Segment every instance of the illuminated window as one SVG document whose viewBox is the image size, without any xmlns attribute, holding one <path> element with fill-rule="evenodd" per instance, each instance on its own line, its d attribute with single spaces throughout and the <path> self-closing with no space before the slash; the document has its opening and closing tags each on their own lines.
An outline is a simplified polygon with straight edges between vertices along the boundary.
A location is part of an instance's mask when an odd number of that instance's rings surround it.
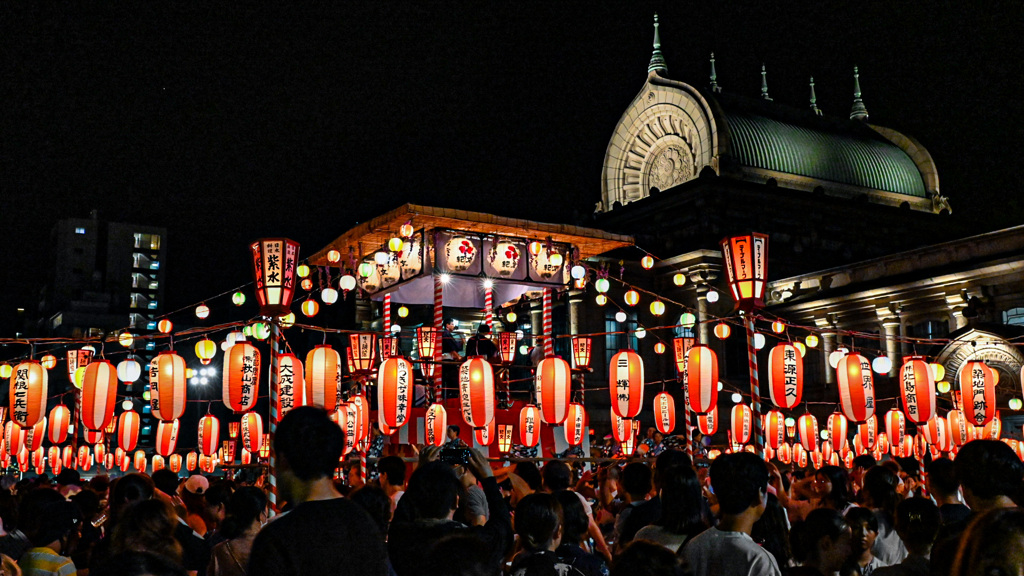
<svg viewBox="0 0 1024 576">
<path fill-rule="evenodd" d="M 80 235 L 85 235 L 87 230 L 83 227 L 76 227 L 75 230 L 75 234 Z"/>
<path fill-rule="evenodd" d="M 1003 312 L 1003 323 L 1010 325 L 1020 325 L 1024 326 L 1024 308 L 1016 307 Z"/>
</svg>

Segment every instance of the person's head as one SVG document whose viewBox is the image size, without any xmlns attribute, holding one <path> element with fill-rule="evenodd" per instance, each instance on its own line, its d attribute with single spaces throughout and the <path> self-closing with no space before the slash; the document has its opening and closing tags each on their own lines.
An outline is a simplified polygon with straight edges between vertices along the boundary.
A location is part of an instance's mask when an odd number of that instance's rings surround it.
<svg viewBox="0 0 1024 576">
<path fill-rule="evenodd" d="M 209 488 L 205 493 L 205 506 L 204 517 L 207 521 L 217 525 L 225 519 L 228 502 L 235 490 L 235 485 L 232 481 L 224 480 L 220 480 L 211 484 Z"/>
<path fill-rule="evenodd" d="M 170 496 L 174 496 L 177 492 L 179 484 L 179 479 L 178 474 L 167 468 L 163 468 L 154 472 L 151 476 L 155 488 Z"/>
<path fill-rule="evenodd" d="M 324 479 L 330 480 L 343 452 L 345 440 L 343 431 L 328 415 L 327 411 L 322 408 L 311 406 L 304 406 L 290 410 L 280 422 L 274 440 L 274 448 L 276 452 L 279 485 L 288 500 L 292 500 L 296 495 L 295 483 L 310 483 Z"/>
<path fill-rule="evenodd" d="M 662 506 L 662 516 L 655 524 L 674 534 L 694 536 L 704 528 L 702 487 L 696 473 L 690 464 L 690 458 L 684 453 L 674 450 L 667 450 L 658 456 L 655 464 L 654 477 L 659 489 Z"/>
<path fill-rule="evenodd" d="M 92 519 L 101 509 L 100 496 L 90 490 L 81 490 L 68 499 L 78 507 L 82 514 L 83 519 L 88 520 Z"/>
<path fill-rule="evenodd" d="M 268 512 L 268 499 L 265 493 L 260 488 L 249 486 L 242 486 L 231 494 L 227 502 L 224 519 L 219 532 L 224 538 L 229 540 L 239 537 L 249 530 L 256 529 L 267 520 Z"/>
<path fill-rule="evenodd" d="M 569 490 L 563 490 L 554 494 L 562 508 L 563 514 L 563 527 L 562 542 L 576 545 L 580 544 L 587 535 L 589 526 L 589 518 L 578 494 Z"/>
<path fill-rule="evenodd" d="M 405 463 L 399 456 L 388 456 L 380 459 L 377 463 L 377 468 L 380 480 L 382 486 L 389 486 L 395 488 L 400 488 L 405 485 L 406 469 Z"/>
<path fill-rule="evenodd" d="M 762 515 L 754 524 L 751 531 L 751 538 L 774 556 L 779 566 L 787 566 L 792 556 L 789 538 L 789 527 L 785 509 L 774 494 L 768 494 L 765 511 Z"/>
<path fill-rule="evenodd" d="M 859 486 L 862 481 L 863 477 L 867 470 L 877 465 L 876 459 L 870 454 L 864 454 L 854 457 L 849 475 L 852 482 Z"/>
<path fill-rule="evenodd" d="M 880 510 L 887 515 L 890 519 L 894 518 L 896 507 L 900 500 L 897 490 L 899 479 L 897 475 L 888 468 L 883 466 L 874 466 L 864 475 L 862 493 L 864 499 L 863 504 L 870 508 Z"/>
<path fill-rule="evenodd" d="M 955 468 L 953 461 L 947 458 L 935 458 L 926 467 L 926 486 L 929 492 L 940 502 L 944 499 L 955 497 L 959 492 L 960 484 L 956 477 Z"/>
<path fill-rule="evenodd" d="M 486 322 L 481 322 L 477 329 L 477 334 L 484 336 L 488 336 L 491 332 L 491 327 Z"/>
<path fill-rule="evenodd" d="M 382 535 L 387 534 L 389 523 L 391 519 L 391 499 L 382 488 L 373 484 L 367 484 L 348 494 L 348 498 L 365 510 L 379 527 Z"/>
<path fill-rule="evenodd" d="M 110 507 L 110 519 L 112 524 L 116 524 L 120 517 L 122 511 L 128 506 L 137 502 L 152 499 L 155 487 L 151 478 L 145 474 L 131 473 L 116 480 L 111 488 Z"/>
<path fill-rule="evenodd" d="M 520 500 L 516 508 L 514 523 L 515 531 L 519 536 L 524 549 L 531 552 L 549 550 L 554 551 L 560 544 L 562 537 L 563 509 L 554 495 L 545 493 L 533 493 Z"/>
<path fill-rule="evenodd" d="M 941 524 L 941 517 L 938 507 L 929 499 L 921 497 L 912 497 L 904 500 L 898 505 L 895 522 L 895 529 L 908 551 L 923 554 L 927 554 L 938 535 Z"/>
<path fill-rule="evenodd" d="M 849 477 L 845 469 L 838 466 L 827 465 L 819 469 L 815 476 L 815 488 L 819 491 L 819 495 L 823 497 L 836 508 L 840 509 L 844 507 L 849 503 L 850 499 Z"/>
<path fill-rule="evenodd" d="M 551 460 L 544 465 L 542 472 L 543 486 L 547 491 L 552 493 L 567 489 L 571 486 L 572 474 L 570 467 L 565 462 L 558 460 Z"/>
<path fill-rule="evenodd" d="M 174 536 L 178 521 L 170 505 L 161 499 L 151 499 L 135 503 L 128 507 L 113 531 L 110 547 L 111 553 L 115 555 L 126 552 L 154 552 L 177 561 L 181 561 L 182 549 Z"/>
<path fill-rule="evenodd" d="M 721 455 L 713 461 L 709 472 L 712 486 L 722 514 L 738 515 L 752 509 L 756 518 L 763 514 L 767 492 L 768 472 L 765 462 L 756 455 L 746 452 Z"/>
<path fill-rule="evenodd" d="M 406 492 L 401 499 L 410 503 L 413 519 L 450 519 L 457 508 L 460 495 L 462 491 L 462 484 L 452 467 L 439 461 L 432 461 L 419 466 L 410 477 Z"/>
<path fill-rule="evenodd" d="M 791 533 L 791 541 L 794 560 L 817 567 L 822 574 L 830 574 L 839 570 L 851 553 L 852 530 L 838 511 L 826 508 L 817 508 L 808 513 L 804 522 L 795 524 Z"/>
<path fill-rule="evenodd" d="M 1024 466 L 1021 461 L 1007 444 L 996 440 L 975 440 L 964 445 L 957 454 L 954 463 L 956 476 L 961 485 L 965 501 L 974 511 L 984 511 L 994 507 L 1000 506 L 999 501 L 1009 499 L 1017 494 L 1024 474 Z"/>
<path fill-rule="evenodd" d="M 541 473 L 535 463 L 531 462 L 520 462 L 515 465 L 514 472 L 516 475 L 523 479 L 532 491 L 537 491 L 541 489 L 543 482 Z"/>
<path fill-rule="evenodd" d="M 634 540 L 623 549 L 611 568 L 610 576 L 682 576 L 683 570 L 681 559 L 666 547 L 646 540 Z"/>
<path fill-rule="evenodd" d="M 424 571 L 425 576 L 494 576 L 501 573 L 501 568 L 491 557 L 489 544 L 477 532 L 466 530 L 459 530 L 451 533 L 443 537 L 431 546 L 426 558 L 426 564 Z"/>
<path fill-rule="evenodd" d="M 444 321 L 443 326 L 444 329 L 450 331 L 454 330 L 457 326 L 457 323 L 455 319 L 451 317 L 447 317 Z"/>
<path fill-rule="evenodd" d="M 879 528 L 877 517 L 870 509 L 859 507 L 854 507 L 849 510 L 845 516 L 846 523 L 851 527 L 853 537 L 851 542 L 853 554 L 859 554 L 872 548 L 877 537 Z"/>
<path fill-rule="evenodd" d="M 1024 510 L 1017 508 L 997 508 L 985 512 L 971 523 L 962 537 L 950 574 L 957 576 L 1015 575 L 1024 573 Z"/>
<path fill-rule="evenodd" d="M 83 519 L 81 512 L 75 504 L 65 500 L 58 491 L 50 488 L 36 488 L 24 496 L 19 512 L 22 525 L 21 529 L 34 547 L 48 547 L 60 554 L 69 555 L 77 541 L 81 523 Z"/>
<path fill-rule="evenodd" d="M 111 556 L 103 565 L 98 573 L 110 576 L 187 576 L 185 569 L 177 562 L 155 553 L 132 551 Z"/>
<path fill-rule="evenodd" d="M 191 476 L 179 486 L 178 495 L 181 501 L 188 513 L 202 516 L 206 508 L 206 500 L 205 496 L 209 486 L 209 481 L 202 475 L 197 474 Z"/>
<path fill-rule="evenodd" d="M 87 484 L 88 489 L 99 495 L 101 499 L 105 499 L 108 493 L 111 483 L 110 477 L 104 474 L 99 474 L 101 475 L 94 476 Z"/>
<path fill-rule="evenodd" d="M 460 428 L 456 425 L 448 425 L 446 433 L 448 440 L 454 440 L 460 437 Z"/>
<path fill-rule="evenodd" d="M 643 500 L 653 487 L 651 470 L 645 463 L 639 462 L 633 462 L 626 465 L 623 470 L 621 484 L 626 493 L 634 500 Z"/>
<path fill-rule="evenodd" d="M 692 471 L 693 465 L 693 461 L 691 457 L 681 450 L 671 449 L 667 449 L 657 456 L 654 465 L 652 480 L 655 488 L 660 489 L 664 484 L 667 477 L 674 477 L 677 468 L 686 468 Z"/>
</svg>

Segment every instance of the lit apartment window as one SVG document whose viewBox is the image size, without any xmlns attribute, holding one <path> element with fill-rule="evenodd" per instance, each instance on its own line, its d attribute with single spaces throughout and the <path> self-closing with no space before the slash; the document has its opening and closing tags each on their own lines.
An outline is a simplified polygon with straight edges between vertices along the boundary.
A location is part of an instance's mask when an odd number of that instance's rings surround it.
<svg viewBox="0 0 1024 576">
<path fill-rule="evenodd" d="M 85 235 L 87 230 L 83 227 L 76 227 L 75 230 L 75 234 L 80 235 Z"/>
<path fill-rule="evenodd" d="M 134 236 L 134 245 L 136 249 L 143 249 L 156 251 L 160 249 L 161 237 L 155 234 L 135 233 Z"/>
</svg>

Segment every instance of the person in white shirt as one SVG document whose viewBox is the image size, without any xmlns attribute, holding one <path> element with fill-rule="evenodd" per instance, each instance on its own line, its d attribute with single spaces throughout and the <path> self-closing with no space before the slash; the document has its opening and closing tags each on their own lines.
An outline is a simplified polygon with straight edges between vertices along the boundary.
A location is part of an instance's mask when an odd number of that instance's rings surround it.
<svg viewBox="0 0 1024 576">
<path fill-rule="evenodd" d="M 764 512 L 767 500 L 768 471 L 765 462 L 754 454 L 742 452 L 718 456 L 710 467 L 710 479 L 713 493 L 718 502 L 720 517 L 718 526 L 707 530 L 687 542 L 679 553 L 693 574 L 718 574 L 758 576 L 781 576 L 781 571 L 774 557 L 752 540 L 750 533 L 753 525 Z"/>
</svg>

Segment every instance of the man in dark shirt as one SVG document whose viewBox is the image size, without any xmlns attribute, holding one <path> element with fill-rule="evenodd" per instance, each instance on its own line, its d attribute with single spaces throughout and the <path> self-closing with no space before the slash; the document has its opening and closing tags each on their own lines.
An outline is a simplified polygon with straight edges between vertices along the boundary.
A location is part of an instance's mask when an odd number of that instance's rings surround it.
<svg viewBox="0 0 1024 576">
<path fill-rule="evenodd" d="M 953 462 L 947 458 L 938 458 L 931 461 L 926 467 L 926 486 L 929 493 L 938 505 L 942 525 L 951 524 L 965 520 L 971 511 L 959 498 L 960 484 L 956 477 Z"/>
<path fill-rule="evenodd" d="M 454 363 L 462 360 L 463 344 L 460 338 L 455 335 L 454 331 L 457 326 L 456 320 L 451 317 L 444 320 L 441 342 L 442 361 L 446 362 L 440 368 L 442 372 L 443 396 L 448 397 L 456 397 L 458 386 L 458 365 Z"/>
<path fill-rule="evenodd" d="M 441 449 L 437 447 L 427 447 L 421 453 L 421 464 L 409 479 L 406 492 L 398 504 L 389 530 L 388 547 L 395 574 L 399 576 L 411 576 L 424 574 L 424 559 L 430 556 L 433 546 L 450 534 L 467 532 L 479 541 L 479 553 L 488 556 L 488 566 L 497 574 L 513 542 L 511 517 L 488 463 L 478 451 L 470 449 L 470 459 L 466 466 L 480 481 L 490 513 L 489 518 L 483 526 L 469 527 L 452 519 L 458 506 L 461 489 L 460 481 L 451 465 L 436 461 Z"/>
<path fill-rule="evenodd" d="M 251 576 L 315 575 L 363 575 L 384 576 L 388 574 L 387 558 L 383 534 L 365 510 L 356 504 L 342 497 L 333 484 L 332 475 L 344 449 L 344 434 L 322 408 L 309 406 L 292 409 L 279 424 L 274 442 L 277 458 L 277 472 L 278 486 L 283 498 L 296 504 L 289 512 L 275 519 L 260 531 L 253 544 L 247 573 Z"/>
<path fill-rule="evenodd" d="M 466 356 L 481 356 L 489 361 L 493 361 L 497 359 L 499 354 L 498 348 L 490 339 L 491 327 L 485 323 L 481 323 L 478 328 L 476 334 L 467 341 L 466 346 Z"/>
</svg>

